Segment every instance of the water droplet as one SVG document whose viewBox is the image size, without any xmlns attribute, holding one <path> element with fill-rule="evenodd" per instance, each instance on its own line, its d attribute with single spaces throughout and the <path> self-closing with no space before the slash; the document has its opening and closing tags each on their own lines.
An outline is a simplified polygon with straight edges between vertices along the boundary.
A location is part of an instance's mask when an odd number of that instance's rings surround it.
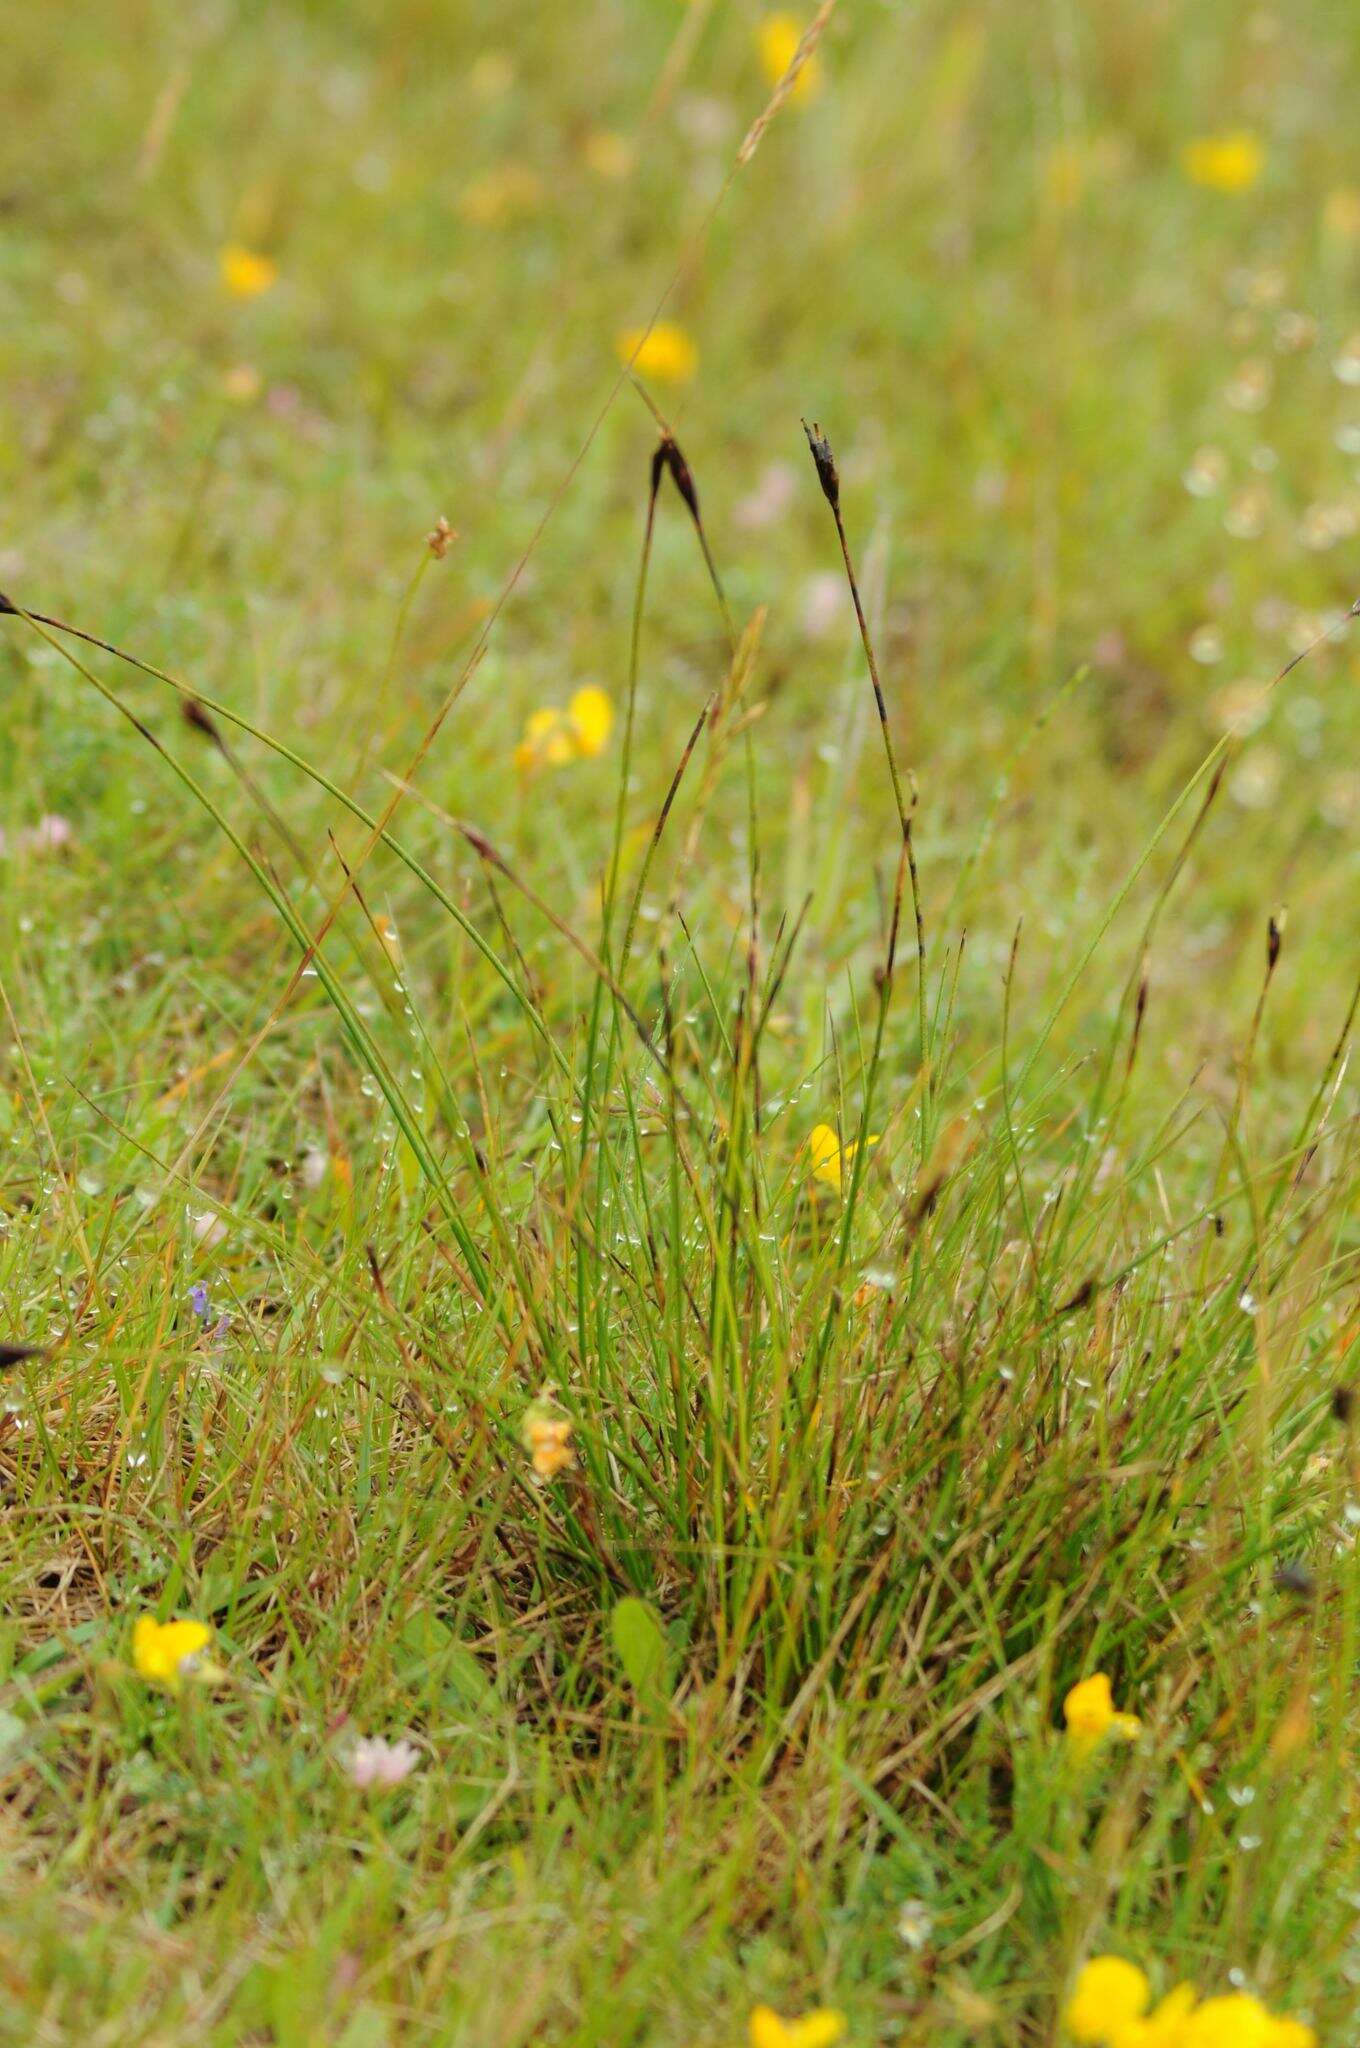
<svg viewBox="0 0 1360 2048">
<path fill-rule="evenodd" d="M 1228 475 L 1227 459 L 1222 450 L 1213 446 L 1204 446 L 1196 450 L 1182 476 L 1182 482 L 1189 493 L 1198 497 L 1208 497 L 1221 489 Z"/>
<path fill-rule="evenodd" d="M 1270 496 L 1261 484 L 1253 484 L 1238 492 L 1229 503 L 1223 514 L 1223 528 L 1232 538 L 1247 539 L 1258 538 L 1264 530 L 1270 509 Z"/>
<path fill-rule="evenodd" d="M 1332 367 L 1334 376 L 1345 385 L 1360 385 L 1360 333 L 1353 333 L 1344 343 L 1333 360 Z"/>
<path fill-rule="evenodd" d="M 1246 414 L 1258 413 L 1266 407 L 1271 396 L 1273 377 L 1269 364 L 1257 358 L 1248 358 L 1241 363 L 1225 388 L 1224 395 L 1226 402 L 1233 410 Z"/>
</svg>

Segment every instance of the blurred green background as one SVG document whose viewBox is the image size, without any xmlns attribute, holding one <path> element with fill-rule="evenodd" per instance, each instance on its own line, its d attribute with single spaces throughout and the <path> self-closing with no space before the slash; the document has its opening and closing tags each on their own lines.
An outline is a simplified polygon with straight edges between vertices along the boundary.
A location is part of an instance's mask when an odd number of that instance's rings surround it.
<svg viewBox="0 0 1360 2048">
<path fill-rule="evenodd" d="M 840 450 L 849 522 L 867 559 L 895 712 L 922 782 L 922 845 L 938 872 L 1030 719 L 1087 663 L 1019 794 L 1041 831 L 1018 831 L 1002 888 L 1067 896 L 1151 826 L 1159 802 L 1235 715 L 1261 724 L 1235 766 L 1222 831 L 1253 844 L 1252 867 L 1224 860 L 1219 909 L 1252 920 L 1262 887 L 1330 917 L 1350 884 L 1359 796 L 1349 647 L 1316 661 L 1266 716 L 1254 693 L 1353 594 L 1360 452 L 1360 166 L 1351 118 L 1360 36 L 1348 5 L 1068 4 L 841 5 L 826 31 L 813 88 L 788 105 L 702 235 L 743 133 L 767 95 L 756 5 L 633 0 L 617 5 L 162 5 L 121 3 L 10 10 L 0 95 L 0 586 L 113 634 L 314 741 L 337 766 L 357 725 L 403 760 L 557 491 L 616 377 L 616 335 L 645 319 L 681 262 L 669 307 L 698 349 L 694 380 L 653 390 L 680 428 L 736 610 L 769 604 L 770 704 L 761 755 L 802 820 L 853 802 L 835 766 L 849 618 L 797 420 L 820 415 Z M 614 402 L 498 627 L 487 660 L 430 767 L 430 794 L 555 832 L 560 790 L 525 807 L 508 763 L 526 711 L 586 679 L 618 689 L 652 424 L 627 390 Z M 6 796 L 128 838 L 137 744 L 73 697 L 34 650 L 42 696 L 9 707 Z M 659 754 L 672 759 L 710 666 L 718 627 L 685 531 L 663 519 L 646 687 Z M 462 538 L 422 595 L 393 690 L 380 689 L 398 599 L 440 512 Z M 1251 139 L 1252 174 L 1231 190 L 1188 173 L 1186 148 L 1223 134 Z M 238 242 L 278 265 L 274 289 L 246 303 L 222 290 L 220 251 Z M 189 827 L 142 821 L 126 855 L 142 883 Z M 880 825 L 884 793 L 873 773 L 862 802 Z"/>
</svg>

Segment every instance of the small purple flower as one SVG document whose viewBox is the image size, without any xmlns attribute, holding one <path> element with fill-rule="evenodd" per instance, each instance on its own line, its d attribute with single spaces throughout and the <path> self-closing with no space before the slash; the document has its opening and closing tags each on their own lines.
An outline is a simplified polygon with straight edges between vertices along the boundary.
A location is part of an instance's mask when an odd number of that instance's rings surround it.
<svg viewBox="0 0 1360 2048">
<path fill-rule="evenodd" d="M 202 1322 L 206 1323 L 210 1313 L 209 1291 L 206 1283 L 201 1281 L 194 1285 L 190 1292 L 189 1301 L 192 1313 Z"/>
</svg>

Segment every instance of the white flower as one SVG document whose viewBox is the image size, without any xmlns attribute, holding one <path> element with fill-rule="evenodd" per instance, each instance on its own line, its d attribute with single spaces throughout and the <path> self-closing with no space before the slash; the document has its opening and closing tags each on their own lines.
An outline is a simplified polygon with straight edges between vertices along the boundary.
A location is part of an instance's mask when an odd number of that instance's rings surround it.
<svg viewBox="0 0 1360 2048">
<path fill-rule="evenodd" d="M 908 1899 L 901 1904 L 897 1919 L 897 1935 L 905 1946 L 914 1952 L 921 1952 L 929 1943 L 933 1930 L 933 1917 L 925 1902 L 919 1899 Z"/>
<path fill-rule="evenodd" d="M 419 1764 L 420 1754 L 415 1745 L 404 1738 L 390 1743 L 384 1737 L 359 1738 L 344 1759 L 344 1768 L 351 1781 L 362 1790 L 376 1787 L 389 1789 L 401 1783 Z"/>
<path fill-rule="evenodd" d="M 314 1190 L 320 1187 L 324 1181 L 329 1170 L 330 1162 L 327 1154 L 315 1147 L 308 1147 L 303 1151 L 299 1164 L 300 1175 L 304 1186 L 309 1190 Z"/>
</svg>

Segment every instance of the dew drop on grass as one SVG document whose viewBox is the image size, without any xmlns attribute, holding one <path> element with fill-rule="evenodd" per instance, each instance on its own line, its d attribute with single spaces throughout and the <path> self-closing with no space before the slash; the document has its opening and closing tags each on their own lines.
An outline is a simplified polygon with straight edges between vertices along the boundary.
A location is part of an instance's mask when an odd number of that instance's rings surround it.
<svg viewBox="0 0 1360 2048">
<path fill-rule="evenodd" d="M 1259 359 L 1251 358 L 1242 362 L 1225 388 L 1224 395 L 1226 402 L 1233 410 L 1246 414 L 1261 412 L 1269 402 L 1272 388 L 1272 373 L 1269 365 Z"/>
<path fill-rule="evenodd" d="M 1353 333 L 1342 346 L 1333 360 L 1333 373 L 1340 382 L 1347 385 L 1360 385 L 1360 333 Z"/>
<path fill-rule="evenodd" d="M 1223 514 L 1223 527 L 1230 537 L 1241 539 L 1256 539 L 1264 530 L 1270 507 L 1269 497 L 1261 485 L 1251 485 L 1234 496 Z"/>
<path fill-rule="evenodd" d="M 1253 1802 L 1256 1796 L 1255 1788 L 1249 1785 L 1233 1786 L 1228 1788 L 1228 1797 L 1234 1806 L 1240 1809 L 1250 1806 Z"/>
<path fill-rule="evenodd" d="M 1196 450 L 1182 476 L 1182 482 L 1189 493 L 1198 497 L 1211 496 L 1222 487 L 1228 475 L 1228 460 L 1220 448 L 1205 445 Z"/>
</svg>

